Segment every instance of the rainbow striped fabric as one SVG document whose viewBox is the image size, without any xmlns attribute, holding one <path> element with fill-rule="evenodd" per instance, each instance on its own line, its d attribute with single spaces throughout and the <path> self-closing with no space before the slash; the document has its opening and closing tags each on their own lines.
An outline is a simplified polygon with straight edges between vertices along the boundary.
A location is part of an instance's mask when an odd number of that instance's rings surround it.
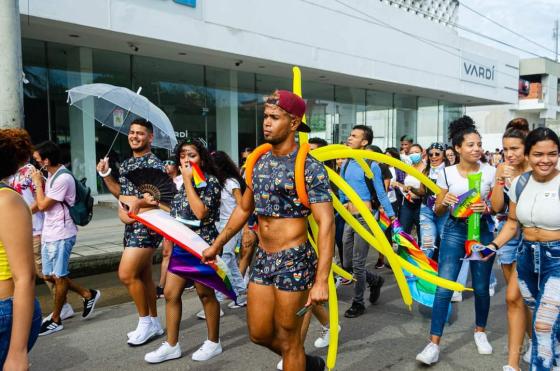
<svg viewBox="0 0 560 371">
<path fill-rule="evenodd" d="M 206 179 L 204 175 L 204 174 L 200 168 L 196 163 L 189 161 L 191 168 L 192 166 L 193 172 L 193 178 L 195 185 L 196 188 L 201 188 L 206 187 Z"/>
<path fill-rule="evenodd" d="M 471 189 L 458 197 L 458 202 L 452 207 L 451 211 L 451 215 L 456 218 L 466 218 L 473 214 L 473 212 L 470 208 L 471 205 L 482 201 L 480 194 L 475 189 Z"/>
<path fill-rule="evenodd" d="M 209 246 L 200 236 L 166 212 L 160 209 L 155 209 L 137 214 L 129 214 L 129 216 L 167 239 L 172 241 L 179 249 L 175 248 L 169 263 L 168 270 L 184 278 L 191 279 L 211 288 L 221 292 L 230 298 L 236 301 L 236 295 L 231 283 L 230 273 L 226 265 L 218 255 L 216 258 L 216 263 L 210 264 L 204 264 L 201 262 L 202 252 Z"/>
</svg>

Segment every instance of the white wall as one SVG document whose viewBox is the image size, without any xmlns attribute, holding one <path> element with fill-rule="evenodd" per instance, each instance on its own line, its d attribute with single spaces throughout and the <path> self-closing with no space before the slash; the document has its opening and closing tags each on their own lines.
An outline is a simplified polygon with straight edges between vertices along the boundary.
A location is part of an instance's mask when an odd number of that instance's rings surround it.
<svg viewBox="0 0 560 371">
<path fill-rule="evenodd" d="M 378 1 L 346 0 L 344 5 L 332 0 L 246 0 L 242 1 L 220 0 L 199 1 L 195 9 L 177 4 L 170 0 L 48 0 L 20 1 L 20 11 L 48 22 L 65 22 L 147 39 L 197 47 L 230 55 L 250 57 L 384 82 L 397 86 L 401 85 L 429 89 L 491 101 L 515 103 L 517 99 L 518 58 L 502 51 L 461 38 L 453 29 L 392 7 Z M 461 80 L 461 54 L 469 55 L 471 59 L 480 56 L 496 62 L 495 85 L 489 86 Z"/>
</svg>

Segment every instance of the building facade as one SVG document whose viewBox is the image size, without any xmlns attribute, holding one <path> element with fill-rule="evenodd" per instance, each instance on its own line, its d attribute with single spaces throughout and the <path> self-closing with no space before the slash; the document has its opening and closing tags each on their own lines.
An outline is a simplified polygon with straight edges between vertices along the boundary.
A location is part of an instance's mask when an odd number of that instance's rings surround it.
<svg viewBox="0 0 560 371">
<path fill-rule="evenodd" d="M 410 135 L 423 145 L 445 140 L 447 124 L 464 113 L 466 106 L 517 103 L 518 58 L 510 54 L 463 38 L 442 20 L 455 18 L 457 2 L 453 1 L 432 1 L 431 16 L 424 16 L 392 2 L 289 0 L 278 2 L 255 0 L 237 2 L 226 0 L 108 0 L 104 1 L 70 0 L 20 1 L 23 64 L 25 76 L 24 87 L 25 124 L 35 141 L 50 139 L 62 144 L 69 163 L 78 177 L 86 176 L 93 189 L 103 193 L 101 182 L 96 179 L 95 164 L 107 151 L 115 134 L 67 103 L 66 91 L 75 86 L 99 82 L 138 89 L 169 116 L 179 140 L 187 136 L 204 138 L 211 149 L 225 150 L 235 159 L 245 147 L 254 147 L 262 142 L 261 126 L 264 96 L 276 89 L 292 89 L 291 67 L 301 66 L 303 95 L 308 104 L 307 118 L 314 135 L 335 143 L 345 140 L 353 125 L 364 124 L 373 127 L 375 144 L 381 147 L 396 146 L 401 135 Z M 128 156 L 126 138 L 123 134 L 118 138 L 114 156 L 121 158 Z"/>
</svg>

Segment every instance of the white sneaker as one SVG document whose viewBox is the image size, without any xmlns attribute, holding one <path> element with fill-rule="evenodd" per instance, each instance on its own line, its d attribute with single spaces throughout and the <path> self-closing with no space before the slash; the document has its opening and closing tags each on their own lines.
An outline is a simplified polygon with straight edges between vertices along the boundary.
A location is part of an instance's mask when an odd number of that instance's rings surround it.
<svg viewBox="0 0 560 371">
<path fill-rule="evenodd" d="M 228 308 L 233 309 L 244 307 L 247 305 L 247 296 L 246 294 L 242 294 L 238 296 L 236 301 L 233 301 L 228 304 Z"/>
<path fill-rule="evenodd" d="M 60 318 L 63 321 L 74 316 L 76 314 L 75 313 L 72 307 L 69 303 L 65 303 L 61 309 Z M 42 320 L 42 324 L 43 323 L 52 318 L 52 313 L 49 314 L 49 315 Z"/>
<path fill-rule="evenodd" d="M 276 369 L 282 371 L 283 369 L 283 359 L 282 359 L 277 363 L 276 368 Z"/>
<path fill-rule="evenodd" d="M 527 350 L 522 357 L 523 361 L 530 364 L 531 363 L 532 351 L 532 342 L 529 338 L 528 343 L 528 348 Z"/>
<path fill-rule="evenodd" d="M 148 324 L 150 325 L 144 326 L 139 326 L 128 339 L 127 343 L 131 346 L 137 346 L 142 345 L 148 342 L 158 335 L 158 328 L 154 327 L 152 323 Z"/>
<path fill-rule="evenodd" d="M 196 314 L 197 318 L 202 319 L 200 320 L 205 320 L 206 318 L 205 313 L 203 308 L 201 311 L 200 311 Z M 223 317 L 224 315 L 224 313 L 221 308 L 220 311 L 220 317 Z"/>
<path fill-rule="evenodd" d="M 518 371 L 515 368 L 509 365 L 504 365 L 503 367 L 503 371 Z"/>
<path fill-rule="evenodd" d="M 314 345 L 317 348 L 323 348 L 328 346 L 329 345 L 330 335 L 330 331 L 329 327 L 321 326 L 321 333 L 320 337 L 315 340 Z M 340 324 L 338 327 L 338 331 L 340 332 L 341 328 Z"/>
<path fill-rule="evenodd" d="M 167 342 L 163 342 L 161 346 L 156 350 L 146 354 L 144 360 L 149 363 L 160 363 L 169 360 L 176 359 L 181 357 L 181 349 L 179 343 L 174 346 L 170 346 Z"/>
<path fill-rule="evenodd" d="M 440 350 L 438 345 L 431 342 L 416 356 L 416 360 L 428 365 L 438 362 Z"/>
<path fill-rule="evenodd" d="M 489 286 L 489 296 L 492 297 L 496 294 L 495 293 L 496 284 L 493 284 Z"/>
<path fill-rule="evenodd" d="M 163 329 L 159 320 L 160 319 L 156 317 L 155 320 L 152 316 L 152 326 L 155 328 L 157 337 L 158 336 L 160 336 L 164 334 L 164 329 Z"/>
<path fill-rule="evenodd" d="M 487 336 L 485 332 L 475 332 L 474 334 L 474 338 L 479 354 L 492 354 L 493 351 L 492 347 L 488 341 Z"/>
<path fill-rule="evenodd" d="M 206 361 L 222 353 L 221 342 L 215 343 L 207 339 L 202 345 L 192 356 L 192 360 L 197 361 Z"/>
<path fill-rule="evenodd" d="M 451 302 L 462 302 L 462 292 L 458 291 L 454 291 L 453 295 L 451 299 Z"/>
</svg>

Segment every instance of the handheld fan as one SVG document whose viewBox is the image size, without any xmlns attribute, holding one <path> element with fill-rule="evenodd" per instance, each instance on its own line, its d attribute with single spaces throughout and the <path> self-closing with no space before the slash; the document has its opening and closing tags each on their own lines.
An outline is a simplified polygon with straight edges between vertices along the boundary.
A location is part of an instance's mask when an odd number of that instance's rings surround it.
<svg viewBox="0 0 560 371">
<path fill-rule="evenodd" d="M 156 200 L 161 203 L 168 205 L 170 204 L 177 191 L 176 185 L 170 177 L 161 170 L 153 168 L 138 168 L 124 175 L 127 179 L 133 183 L 141 194 L 148 193 Z"/>
</svg>

